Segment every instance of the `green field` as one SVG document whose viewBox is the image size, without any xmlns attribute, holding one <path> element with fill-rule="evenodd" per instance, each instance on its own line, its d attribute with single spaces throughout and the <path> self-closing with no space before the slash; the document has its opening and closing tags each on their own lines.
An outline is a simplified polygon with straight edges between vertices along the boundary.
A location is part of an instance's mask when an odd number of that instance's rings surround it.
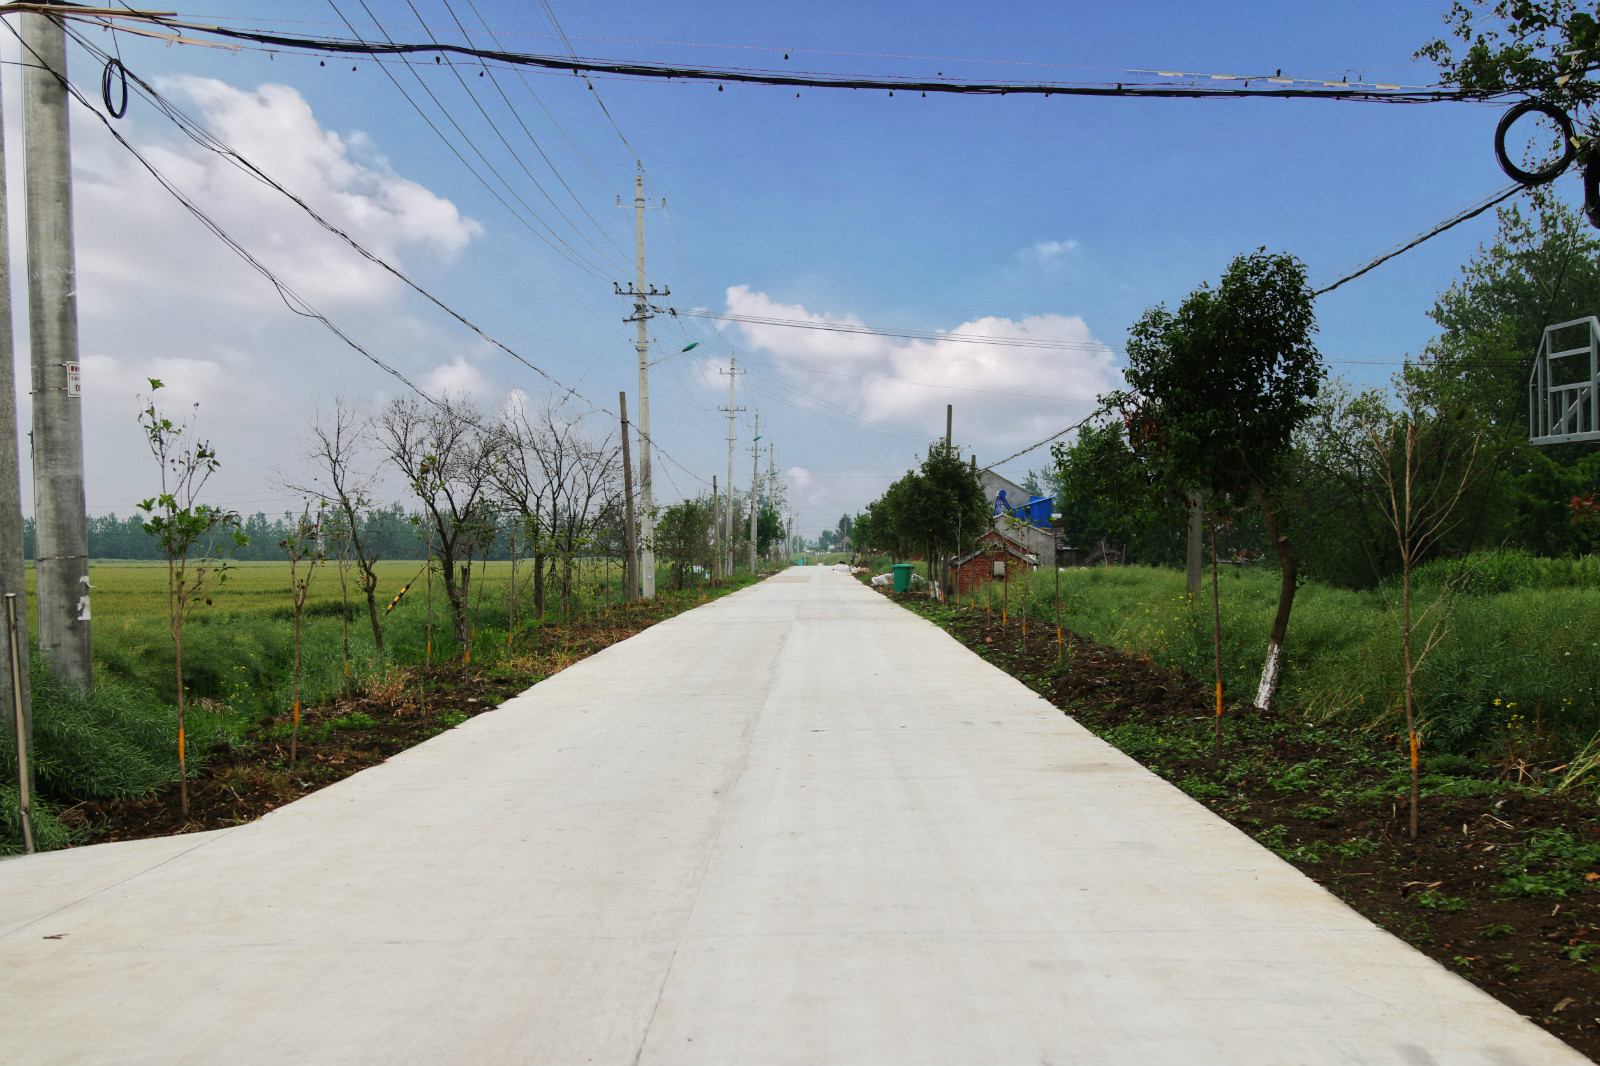
<svg viewBox="0 0 1600 1066">
<path fill-rule="evenodd" d="M 1510 551 L 1476 558 L 1476 590 L 1460 596 L 1441 642 L 1424 661 L 1417 678 L 1419 706 L 1426 743 L 1435 751 L 1486 754 L 1509 751 L 1565 757 L 1586 745 L 1600 728 L 1600 560 L 1540 560 Z M 1402 695 L 1397 593 L 1393 588 L 1359 592 L 1308 582 L 1298 590 L 1286 643 L 1282 701 L 1290 711 L 1389 732 L 1398 727 Z M 1083 637 L 1186 670 L 1207 683 L 1214 673 L 1210 574 L 1198 596 L 1189 595 L 1182 572 L 1141 566 L 1064 570 L 1059 574 L 1061 626 Z M 1230 700 L 1253 700 L 1277 598 L 1279 577 L 1275 569 L 1226 570 L 1221 576 L 1222 656 L 1225 689 Z M 1050 626 L 1056 617 L 1056 582 L 1050 569 L 1040 569 L 1025 580 L 1029 617 Z M 1440 574 L 1438 567 L 1419 571 L 1417 602 L 1430 602 Z M 989 584 L 976 602 L 999 612 L 1002 592 Z M 1014 613 L 1023 590 L 1014 578 L 1008 601 Z"/>
<path fill-rule="evenodd" d="M 93 622 L 160 616 L 166 613 L 167 573 L 165 563 L 137 561 L 95 560 L 90 565 Z M 246 562 L 229 564 L 224 580 L 212 591 L 213 611 L 231 615 L 245 613 L 282 614 L 291 610 L 289 572 L 286 562 Z M 407 599 L 426 594 L 426 580 L 418 580 L 424 569 L 417 560 L 382 561 L 375 567 L 379 577 L 378 594 L 384 606 L 410 581 L 417 581 Z M 621 571 L 618 565 L 587 561 L 581 568 L 584 600 L 604 603 L 608 592 L 613 601 L 621 595 Z M 340 578 L 337 565 L 330 561 L 317 565 L 310 592 L 311 613 L 333 611 L 341 601 Z M 513 569 L 508 561 L 475 564 L 473 570 L 474 596 L 482 580 L 486 599 L 506 603 L 505 590 Z M 27 569 L 30 627 L 36 632 L 33 567 Z M 518 564 L 518 583 L 531 598 L 531 567 L 525 562 Z M 361 602 L 356 571 L 350 569 L 347 579 L 352 603 Z M 442 601 L 443 587 L 435 573 L 435 598 Z"/>
<path fill-rule="evenodd" d="M 71 834 L 52 814 L 77 800 L 140 796 L 176 777 L 176 661 L 167 621 L 167 570 L 157 562 L 95 561 L 90 567 L 95 685 L 87 695 L 55 685 L 37 653 L 31 665 L 35 735 L 34 768 L 40 792 L 36 823 L 42 846 L 64 846 Z M 198 771 L 209 748 L 249 746 L 251 729 L 264 719 L 285 714 L 293 700 L 295 645 L 288 565 L 282 561 L 233 564 L 183 630 L 190 772 Z M 349 612 L 344 611 L 338 567 L 332 562 L 317 566 L 302 619 L 300 696 L 309 705 L 422 664 L 456 661 L 462 656 L 438 571 L 429 577 L 415 560 L 379 564 L 380 612 L 408 582 L 411 590 L 382 622 L 386 650 L 379 654 L 353 570 L 349 575 Z M 532 566 L 518 563 L 515 634 L 511 628 L 511 563 L 475 564 L 469 604 L 472 668 L 493 670 L 502 664 L 520 677 L 541 670 L 534 657 L 560 651 L 566 626 L 612 617 L 624 611 L 620 566 L 588 560 L 575 568 L 573 594 L 563 607 L 556 580 L 548 580 L 545 618 L 533 618 Z M 0 756 L 11 765 L 0 779 L 0 855 L 21 848 L 13 752 Z M 657 582 L 661 604 L 692 605 L 704 596 L 703 587 L 670 592 L 670 575 L 663 566 Z M 29 619 L 36 633 L 30 569 Z"/>
</svg>

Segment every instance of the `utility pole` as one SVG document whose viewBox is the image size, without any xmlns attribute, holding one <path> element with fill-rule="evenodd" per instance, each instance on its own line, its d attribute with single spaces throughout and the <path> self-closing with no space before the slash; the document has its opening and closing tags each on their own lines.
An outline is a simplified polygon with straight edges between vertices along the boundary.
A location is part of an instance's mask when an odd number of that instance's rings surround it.
<svg viewBox="0 0 1600 1066">
<path fill-rule="evenodd" d="M 777 494 L 776 489 L 777 485 L 775 463 L 775 442 L 769 442 L 768 502 L 771 509 L 776 513 L 777 507 Z M 775 562 L 777 557 L 776 553 L 779 547 L 776 543 L 773 547 Z"/>
<path fill-rule="evenodd" d="M 14 344 L 8 247 L 0 247 L 0 603 L 6 594 L 14 594 L 21 637 L 18 643 L 19 668 L 13 673 L 9 656 L 0 656 L 0 695 L 10 707 L 13 683 L 19 686 L 21 711 L 20 741 L 31 744 L 32 734 L 31 700 L 28 684 L 28 652 L 22 514 L 20 503 L 20 466 L 14 364 Z M 9 232 L 6 205 L 4 136 L 0 128 L 0 236 Z M 2 716 L 10 728 L 0 727 L 0 732 L 17 732 L 14 713 Z"/>
<path fill-rule="evenodd" d="M 637 599 L 638 585 L 638 574 L 635 535 L 635 514 L 633 501 L 632 474 L 629 444 L 629 431 L 625 390 L 618 393 L 621 427 L 621 441 L 625 506 L 625 524 L 624 528 L 626 601 L 631 603 Z"/>
<path fill-rule="evenodd" d="M 953 412 L 953 404 L 947 404 L 947 418 L 945 440 L 945 445 L 948 452 L 952 444 Z"/>
<path fill-rule="evenodd" d="M 726 484 L 729 494 L 727 513 L 726 562 L 727 571 L 731 576 L 734 566 L 733 543 L 734 539 L 733 535 L 735 520 L 733 501 L 734 484 L 735 414 L 741 412 L 745 409 L 734 405 L 734 395 L 736 376 L 743 372 L 736 367 L 736 357 L 730 356 L 730 368 L 726 371 L 718 371 L 729 375 L 729 403 L 727 407 L 718 409 L 728 413 L 728 475 Z"/>
<path fill-rule="evenodd" d="M 749 538 L 749 548 L 750 568 L 752 576 L 757 572 L 757 514 L 759 490 L 759 411 L 755 416 L 755 434 L 752 446 L 752 475 L 750 499 Z"/>
<path fill-rule="evenodd" d="M 648 319 L 653 317 L 648 297 L 670 295 L 670 289 L 656 290 L 652 285 L 647 292 L 643 222 L 647 205 L 643 195 L 643 180 L 641 172 L 635 178 L 636 280 L 626 292 L 616 285 L 616 294 L 634 297 L 634 315 L 624 321 L 637 323 L 636 347 L 639 379 L 640 497 L 641 550 L 640 554 L 641 598 L 652 601 L 655 596 L 655 559 L 653 547 L 654 513 L 652 483 L 648 377 Z"/>
<path fill-rule="evenodd" d="M 21 19 L 24 57 L 23 93 L 26 221 L 33 408 L 32 446 L 36 529 L 35 550 L 40 649 L 63 681 L 85 689 L 92 684 L 86 506 L 84 483 L 71 179 L 66 82 L 65 34 L 61 21 L 44 14 L 24 14 Z"/>
</svg>

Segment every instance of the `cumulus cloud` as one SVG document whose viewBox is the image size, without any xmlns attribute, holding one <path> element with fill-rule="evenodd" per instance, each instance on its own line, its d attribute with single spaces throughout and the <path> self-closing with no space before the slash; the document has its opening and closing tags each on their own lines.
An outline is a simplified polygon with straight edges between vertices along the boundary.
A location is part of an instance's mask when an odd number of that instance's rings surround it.
<svg viewBox="0 0 1600 1066">
<path fill-rule="evenodd" d="M 205 229 L 97 124 L 74 115 L 72 131 L 75 229 L 87 492 L 90 513 L 123 512 L 147 491 L 153 470 L 134 418 L 137 394 L 149 395 L 148 377 L 166 384 L 154 398 L 174 418 L 193 413 L 224 463 L 212 486 L 231 507 L 272 507 L 272 493 L 264 488 L 270 469 L 291 467 L 310 407 L 318 397 L 342 391 L 358 395 L 402 388 L 310 320 L 290 313 L 273 287 Z M 421 383 L 458 392 L 484 388 L 471 340 L 442 332 L 401 312 L 402 284 L 320 228 L 288 199 L 161 124 L 132 114 L 118 129 L 161 171 L 246 248 L 360 341 Z M 372 251 L 406 270 L 424 270 L 459 257 L 483 230 L 448 199 L 397 173 L 360 138 L 325 129 L 300 93 L 281 84 L 242 89 L 214 79 L 185 77 L 162 81 L 162 90 L 229 144 Z M 29 422 L 22 203 L 21 150 L 8 153 L 20 411 L 24 433 Z M 8 122 L 16 129 L 20 88 L 9 66 L 5 94 Z M 23 459 L 24 500 L 31 496 L 27 458 Z"/>
<path fill-rule="evenodd" d="M 1043 266 L 1055 266 L 1062 262 L 1065 257 L 1079 248 L 1079 242 L 1074 239 L 1062 241 L 1054 240 L 1035 243 L 1020 253 L 1022 257 Z"/>
<path fill-rule="evenodd" d="M 447 394 L 456 397 L 471 397 L 483 395 L 489 389 L 489 383 L 480 369 L 467 361 L 464 355 L 458 355 L 449 363 L 435 368 L 427 373 L 419 384 L 429 393 L 436 396 Z M 519 392 L 516 402 L 520 405 L 525 401 Z"/>
<path fill-rule="evenodd" d="M 296 89 L 276 84 L 245 91 L 210 78 L 183 77 L 164 80 L 161 87 L 223 140 L 376 254 L 399 264 L 413 250 L 438 260 L 455 257 L 482 228 L 461 215 L 453 203 L 388 169 L 381 161 L 358 162 L 339 133 L 323 128 Z M 212 235 L 203 231 L 176 200 L 156 189 L 135 159 L 105 137 L 79 136 L 74 143 L 80 282 L 107 311 L 127 308 L 154 292 L 164 300 L 177 291 L 243 309 L 266 310 L 279 299 Z M 141 143 L 141 151 L 222 226 L 295 289 L 312 296 L 323 311 L 380 303 L 392 297 L 399 283 L 339 243 L 279 193 L 218 156 L 182 139 Z"/>
<path fill-rule="evenodd" d="M 782 374 L 798 388 L 819 395 L 863 418 L 924 432 L 929 440 L 943 433 L 946 403 L 955 404 L 955 437 L 984 460 L 1042 438 L 1089 412 L 1097 396 L 1122 384 L 1111 349 L 1094 338 L 1082 317 L 1050 314 L 1019 319 L 987 316 L 961 323 L 932 341 L 739 322 L 747 344 L 770 354 Z M 743 316 L 828 324 L 861 325 L 857 316 L 818 313 L 798 304 L 783 304 L 741 285 L 727 289 L 728 312 Z M 972 338 L 1025 341 L 1025 345 L 986 342 Z"/>
</svg>

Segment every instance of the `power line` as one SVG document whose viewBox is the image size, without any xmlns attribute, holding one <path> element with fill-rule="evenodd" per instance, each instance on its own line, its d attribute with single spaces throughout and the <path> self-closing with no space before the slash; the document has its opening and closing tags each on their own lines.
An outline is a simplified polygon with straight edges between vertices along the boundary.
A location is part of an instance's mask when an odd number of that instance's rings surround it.
<svg viewBox="0 0 1600 1066">
<path fill-rule="evenodd" d="M 1260 98 L 1345 100 L 1388 103 L 1426 103 L 1448 101 L 1478 101 L 1514 95 L 1513 89 L 1484 90 L 1455 87 L 1383 88 L 1367 83 L 1322 83 L 1322 87 L 1285 85 L 1283 77 L 1241 78 L 1243 88 L 1221 85 L 1102 84 L 1061 82 L 958 81 L 939 79 L 796 73 L 748 68 L 725 68 L 587 59 L 572 54 L 562 57 L 492 50 L 439 42 L 374 44 L 360 39 L 353 26 L 346 22 L 357 40 L 289 36 L 187 22 L 148 14 L 142 18 L 160 25 L 282 48 L 346 55 L 356 54 L 409 56 L 414 54 L 457 55 L 573 74 L 610 74 L 629 78 L 751 84 L 795 88 L 864 89 L 962 95 L 1010 95 L 1224 99 Z M 1251 80 L 1266 83 L 1266 88 L 1249 88 Z"/>
<path fill-rule="evenodd" d="M 1312 296 L 1319 296 L 1336 289 L 1392 259 L 1463 222 L 1475 217 L 1524 190 L 1524 186 L 1518 182 L 1513 184 L 1488 198 L 1464 209 L 1444 221 L 1395 248 L 1376 257 L 1327 285 L 1313 292 Z"/>
<path fill-rule="evenodd" d="M 982 469 L 987 470 L 992 470 L 1058 439 L 1091 421 L 1100 412 L 1096 411 L 1070 426 L 1038 442 L 1016 452 L 997 462 L 989 464 Z"/>
<path fill-rule="evenodd" d="M 109 119 L 89 102 L 74 84 L 56 74 L 70 95 L 102 124 L 111 135 L 175 199 L 208 230 L 273 285 L 287 308 L 295 313 L 318 322 L 341 341 L 435 407 L 445 409 L 445 404 L 412 381 L 409 377 L 360 344 L 251 253 L 118 132 Z M 335 226 L 325 220 L 308 205 L 185 115 L 180 127 L 199 143 L 206 143 L 189 128 L 206 134 L 243 168 L 299 205 L 323 226 L 341 238 L 365 258 L 384 268 L 498 349 L 518 361 L 567 394 L 582 400 L 592 409 L 616 419 L 617 413 L 581 394 L 499 342 Z M 646 435 L 643 440 L 663 458 L 696 479 L 705 482 Z M 177 116 L 183 114 L 132 73 L 128 76 L 155 101 L 167 104 Z M 94 54 L 98 51 L 74 33 L 74 39 Z M 8 23 L 0 20 L 15 36 L 17 31 Z"/>
<path fill-rule="evenodd" d="M 402 62 L 444 117 L 494 176 L 529 215 L 536 219 L 550 231 L 549 236 L 537 229 L 485 179 L 406 90 L 386 65 L 378 64 L 386 76 L 432 131 L 476 180 L 519 222 L 560 256 L 597 279 L 605 280 L 607 271 L 590 262 L 562 238 L 522 199 L 460 126 L 409 61 L 402 55 Z M 343 19 L 343 14 L 332 0 L 329 5 Z M 366 0 L 359 0 L 365 10 Z"/>
</svg>

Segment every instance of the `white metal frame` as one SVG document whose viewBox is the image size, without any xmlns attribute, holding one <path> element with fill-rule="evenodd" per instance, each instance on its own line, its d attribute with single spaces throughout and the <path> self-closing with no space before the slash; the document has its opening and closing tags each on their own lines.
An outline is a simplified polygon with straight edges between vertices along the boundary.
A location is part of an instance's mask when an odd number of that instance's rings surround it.
<svg viewBox="0 0 1600 1066">
<path fill-rule="evenodd" d="M 1544 332 L 1529 380 L 1530 443 L 1542 445 L 1600 440 L 1600 319 L 1590 316 L 1547 327 Z M 1553 385 L 1553 361 L 1580 357 L 1588 357 L 1588 379 Z M 1587 344 L 1562 350 L 1553 350 L 1554 336 L 1564 330 L 1586 324 L 1588 328 Z"/>
</svg>

